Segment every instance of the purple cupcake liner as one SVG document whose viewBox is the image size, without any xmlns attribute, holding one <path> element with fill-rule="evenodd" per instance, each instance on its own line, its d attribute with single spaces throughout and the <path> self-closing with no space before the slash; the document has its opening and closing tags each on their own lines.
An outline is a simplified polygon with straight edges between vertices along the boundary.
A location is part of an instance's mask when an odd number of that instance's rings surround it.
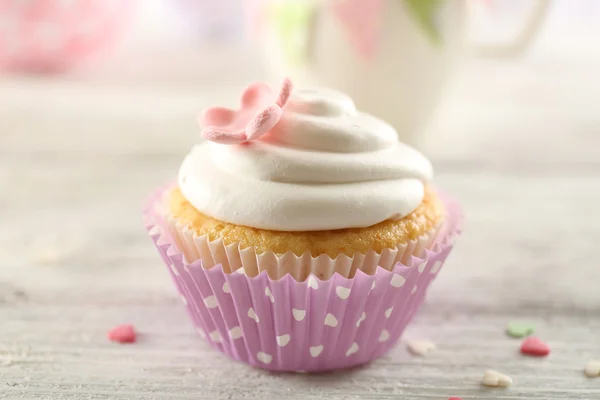
<svg viewBox="0 0 600 400">
<path fill-rule="evenodd" d="M 265 272 L 251 278 L 242 273 L 225 274 L 220 265 L 204 270 L 201 259 L 189 265 L 168 235 L 160 230 L 162 216 L 155 209 L 165 190 L 161 189 L 151 197 L 144 211 L 146 227 L 168 269 L 197 330 L 211 345 L 230 357 L 253 366 L 275 371 L 299 371 L 314 372 L 353 367 L 373 361 L 392 348 L 424 300 L 428 286 L 438 274 L 453 246 L 453 241 L 460 232 L 461 214 L 459 206 L 446 195 L 441 195 L 447 210 L 445 225 L 432 250 L 425 250 L 422 258 L 412 256 L 408 264 L 397 263 L 392 272 L 378 267 L 374 275 L 368 275 L 358 269 L 354 278 L 348 279 L 336 274 L 328 280 L 320 280 L 313 275 L 303 282 L 298 282 L 289 274 L 277 280 L 270 279 Z"/>
</svg>

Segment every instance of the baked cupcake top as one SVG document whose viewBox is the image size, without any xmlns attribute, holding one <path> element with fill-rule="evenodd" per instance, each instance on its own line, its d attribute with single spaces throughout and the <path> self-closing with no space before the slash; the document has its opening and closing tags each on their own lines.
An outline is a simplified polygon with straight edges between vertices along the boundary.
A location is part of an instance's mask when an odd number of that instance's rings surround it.
<svg viewBox="0 0 600 400">
<path fill-rule="evenodd" d="M 431 179 L 433 173 L 431 164 L 420 152 L 400 142 L 393 127 L 372 115 L 357 111 L 353 102 L 347 95 L 328 89 L 309 89 L 295 91 L 290 97 L 291 83 L 286 80 L 281 91 L 275 94 L 264 84 L 251 84 L 243 94 L 239 111 L 217 108 L 206 110 L 200 120 L 203 136 L 209 140 L 195 146 L 185 159 L 179 171 L 179 187 L 186 200 L 204 215 L 233 224 L 278 231 L 313 231 L 368 227 L 389 219 L 400 219 L 411 213 L 423 200 L 425 183 Z"/>
</svg>

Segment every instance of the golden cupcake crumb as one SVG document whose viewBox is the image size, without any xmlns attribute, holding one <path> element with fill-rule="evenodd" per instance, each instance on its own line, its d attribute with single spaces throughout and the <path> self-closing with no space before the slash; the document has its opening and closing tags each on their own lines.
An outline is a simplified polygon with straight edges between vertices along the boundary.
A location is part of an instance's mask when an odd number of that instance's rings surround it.
<svg viewBox="0 0 600 400">
<path fill-rule="evenodd" d="M 179 188 L 175 188 L 169 196 L 169 208 L 172 215 L 181 223 L 186 225 L 198 235 L 207 235 L 210 241 L 221 238 L 225 245 L 238 242 L 241 248 L 255 247 L 257 253 L 271 251 L 277 254 L 283 254 L 290 251 L 297 255 L 301 255 L 308 251 L 314 256 L 326 254 L 333 258 L 341 254 L 352 256 L 357 252 L 365 253 L 371 249 L 380 252 L 386 248 L 393 248 L 400 244 L 413 240 L 429 231 L 443 219 L 444 207 L 440 199 L 432 188 L 426 187 L 423 202 L 411 214 L 400 220 L 388 220 L 369 227 L 324 231 L 288 232 L 267 230 L 232 224 L 211 218 L 199 212 L 184 198 Z"/>
</svg>

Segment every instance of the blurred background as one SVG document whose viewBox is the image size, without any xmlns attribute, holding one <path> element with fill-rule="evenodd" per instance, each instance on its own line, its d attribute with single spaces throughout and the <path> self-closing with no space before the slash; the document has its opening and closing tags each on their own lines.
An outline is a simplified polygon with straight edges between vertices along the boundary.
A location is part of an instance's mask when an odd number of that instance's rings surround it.
<svg viewBox="0 0 600 400">
<path fill-rule="evenodd" d="M 0 0 L 0 245 L 7 268 L 25 265 L 37 257 L 53 259 L 59 251 L 70 255 L 59 259 L 75 265 L 90 253 L 89 242 L 97 235 L 114 235 L 116 220 L 135 228 L 142 198 L 154 187 L 172 179 L 186 151 L 200 139 L 196 116 L 205 107 L 217 104 L 234 105 L 244 84 L 257 79 L 275 83 L 284 75 L 291 75 L 298 85 L 321 83 L 350 93 L 360 107 L 388 119 L 398 128 L 400 138 L 418 147 L 433 159 L 442 182 L 446 171 L 517 171 L 524 162 L 560 174 L 568 166 L 595 162 L 598 152 L 596 146 L 577 145 L 598 136 L 600 117 L 595 108 L 600 102 L 600 0 L 471 0 L 467 1 L 385 0 L 376 8 L 376 2 L 288 0 Z M 123 252 L 97 253 L 94 262 L 103 263 L 129 257 Z M 468 179 L 446 179 L 454 186 L 468 185 Z M 25 243 L 28 250 L 16 253 L 12 249 Z"/>
<path fill-rule="evenodd" d="M 183 151 L 198 138 L 194 115 L 209 104 L 234 102 L 240 87 L 252 80 L 276 81 L 282 75 L 290 75 L 300 84 L 330 85 L 350 93 L 361 108 L 373 112 L 392 102 L 394 111 L 384 110 L 382 117 L 392 119 L 399 107 L 411 116 L 394 123 L 407 141 L 440 140 L 454 138 L 454 134 L 429 129 L 434 119 L 458 106 L 466 113 L 465 105 L 452 97 L 458 91 L 477 87 L 476 107 L 497 96 L 496 90 L 509 90 L 512 81 L 523 80 L 536 87 L 531 96 L 546 90 L 562 90 L 564 102 L 592 102 L 597 91 L 596 67 L 600 61 L 600 2 L 593 0 L 512 0 L 422 1 L 441 10 L 415 9 L 423 15 L 410 15 L 410 1 L 391 1 L 387 4 L 404 9 L 391 12 L 393 21 L 375 20 L 376 29 L 354 29 L 358 36 L 380 35 L 373 40 L 382 44 L 375 56 L 364 55 L 347 32 L 353 30 L 351 18 L 330 16 L 326 0 L 297 0 L 0 0 L 0 105 L 2 110 L 3 152 L 15 152 L 34 139 L 44 149 L 89 150 L 90 145 L 118 150 Z M 392 101 L 378 101 L 356 82 L 364 81 L 379 98 L 379 81 L 399 81 Z M 443 37 L 441 44 L 428 43 L 427 25 L 419 25 L 419 20 L 430 18 Z M 127 121 L 128 128 L 121 131 L 117 144 L 104 133 L 115 120 Z M 522 43 L 504 52 L 481 48 L 505 45 L 523 34 Z M 388 25 L 408 14 L 405 31 L 390 32 Z M 528 32 L 525 26 L 534 12 L 541 14 Z M 35 121 L 18 119 L 22 111 L 37 115 Z M 89 122 L 83 130 L 66 128 L 85 119 Z M 382 71 L 380 66 L 387 64 L 400 68 Z M 386 79 L 364 78 L 377 72 Z M 541 104 L 531 101 L 532 113 Z M 55 137 L 57 130 L 66 135 L 61 139 Z M 471 109 L 478 119 L 482 110 Z M 348 72 L 338 73 L 358 64 L 362 64 Z M 13 129 L 5 129 L 9 120 Z"/>
</svg>

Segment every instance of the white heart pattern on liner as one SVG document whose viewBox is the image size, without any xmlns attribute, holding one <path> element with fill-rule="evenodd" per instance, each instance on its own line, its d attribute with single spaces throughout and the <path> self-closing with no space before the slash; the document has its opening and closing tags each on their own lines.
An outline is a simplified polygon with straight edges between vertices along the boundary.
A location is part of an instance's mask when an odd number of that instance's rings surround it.
<svg viewBox="0 0 600 400">
<path fill-rule="evenodd" d="M 596 360 L 589 360 L 586 365 L 584 371 L 584 373 L 587 377 L 592 378 L 600 377 L 600 361 Z"/>
<path fill-rule="evenodd" d="M 196 327 L 196 330 L 200 337 L 204 339 L 206 338 L 206 335 L 202 328 L 198 327 Z"/>
<path fill-rule="evenodd" d="M 188 304 L 187 299 L 182 295 L 181 294 L 180 298 L 182 302 L 184 305 L 185 306 L 189 305 Z"/>
<path fill-rule="evenodd" d="M 386 318 L 389 318 L 390 317 L 394 307 L 389 307 L 391 308 L 386 309 L 385 313 L 384 313 Z"/>
<path fill-rule="evenodd" d="M 415 294 L 416 293 L 418 288 L 417 285 L 414 285 L 411 291 L 411 294 Z"/>
<path fill-rule="evenodd" d="M 207 308 L 212 309 L 217 307 L 218 305 L 216 297 L 213 295 L 210 296 L 203 299 L 203 300 Z"/>
<path fill-rule="evenodd" d="M 237 326 L 229 330 L 229 335 L 233 340 L 238 339 L 242 337 L 242 331 L 240 326 Z"/>
<path fill-rule="evenodd" d="M 240 274 L 245 275 L 245 271 L 243 267 L 241 267 L 235 271 L 236 273 Z"/>
<path fill-rule="evenodd" d="M 172 264 L 169 264 L 169 266 L 171 270 L 175 276 L 180 276 L 180 274 L 176 267 Z"/>
<path fill-rule="evenodd" d="M 307 281 L 308 286 L 312 288 L 313 289 L 317 289 L 318 287 L 318 283 L 316 278 L 312 275 L 310 275 Z"/>
<path fill-rule="evenodd" d="M 291 338 L 289 334 L 283 334 L 285 335 L 276 336 L 276 340 L 278 345 L 281 347 L 285 347 L 289 342 Z"/>
<path fill-rule="evenodd" d="M 424 340 L 419 341 L 411 341 L 407 342 L 407 348 L 412 354 L 420 356 L 424 356 L 436 349 L 436 344 L 430 341 Z"/>
<path fill-rule="evenodd" d="M 389 340 L 390 336 L 388 331 L 384 329 L 381 333 L 379 338 L 378 339 L 379 342 L 384 342 L 388 340 Z"/>
<path fill-rule="evenodd" d="M 313 346 L 309 348 L 310 353 L 312 357 L 317 357 L 322 353 L 324 346 L 322 345 L 318 345 L 320 346 Z"/>
<path fill-rule="evenodd" d="M 343 300 L 347 299 L 349 297 L 351 290 L 351 289 L 345 287 L 339 286 L 337 287 L 336 288 L 336 293 L 339 298 Z"/>
<path fill-rule="evenodd" d="M 405 284 L 406 280 L 403 276 L 395 274 L 394 275 L 391 280 L 390 283 L 392 286 L 397 288 L 401 287 Z"/>
<path fill-rule="evenodd" d="M 335 316 L 330 313 L 328 313 L 324 321 L 324 325 L 332 327 L 336 327 L 338 324 L 338 322 Z"/>
<path fill-rule="evenodd" d="M 375 289 L 376 285 L 376 283 L 377 282 L 373 281 L 369 292 L 370 292 Z"/>
<path fill-rule="evenodd" d="M 301 310 L 297 309 L 293 308 L 295 309 L 292 309 L 293 316 L 296 321 L 300 321 L 304 320 L 306 312 L 305 310 Z"/>
<path fill-rule="evenodd" d="M 353 354 L 358 352 L 359 348 L 358 344 L 355 341 L 348 350 L 347 349 L 346 356 L 349 356 Z"/>
<path fill-rule="evenodd" d="M 273 295 L 270 290 L 269 287 L 266 287 L 265 290 L 265 295 L 269 298 L 272 303 L 274 303 L 275 300 Z"/>
<path fill-rule="evenodd" d="M 272 360 L 272 356 L 266 353 L 262 352 L 258 352 L 257 355 L 257 359 L 261 362 L 265 364 L 270 364 Z"/>
<path fill-rule="evenodd" d="M 431 274 L 434 274 L 438 273 L 443 263 L 442 261 L 436 261 L 430 271 Z"/>
<path fill-rule="evenodd" d="M 258 323 L 259 322 L 259 318 L 256 314 L 253 308 L 251 306 L 248 311 L 248 317 L 249 317 L 254 320 Z"/>
<path fill-rule="evenodd" d="M 357 320 L 356 326 L 359 327 L 363 320 L 364 321 L 366 318 L 366 312 L 363 312 L 361 316 L 358 321 Z"/>
<path fill-rule="evenodd" d="M 485 373 L 481 383 L 486 386 L 493 387 L 509 387 L 512 383 L 512 379 L 508 376 L 494 370 L 487 370 Z"/>
<path fill-rule="evenodd" d="M 424 262 L 420 265 L 418 267 L 418 272 L 421 273 L 423 272 L 427 264 L 427 261 Z"/>
<path fill-rule="evenodd" d="M 227 283 L 226 281 L 223 285 L 222 289 L 224 293 L 228 293 L 228 294 L 230 293 L 230 289 L 228 281 Z"/>
<path fill-rule="evenodd" d="M 214 342 L 217 343 L 221 343 L 222 339 L 220 333 L 216 330 L 209 334 L 210 339 Z"/>
</svg>

